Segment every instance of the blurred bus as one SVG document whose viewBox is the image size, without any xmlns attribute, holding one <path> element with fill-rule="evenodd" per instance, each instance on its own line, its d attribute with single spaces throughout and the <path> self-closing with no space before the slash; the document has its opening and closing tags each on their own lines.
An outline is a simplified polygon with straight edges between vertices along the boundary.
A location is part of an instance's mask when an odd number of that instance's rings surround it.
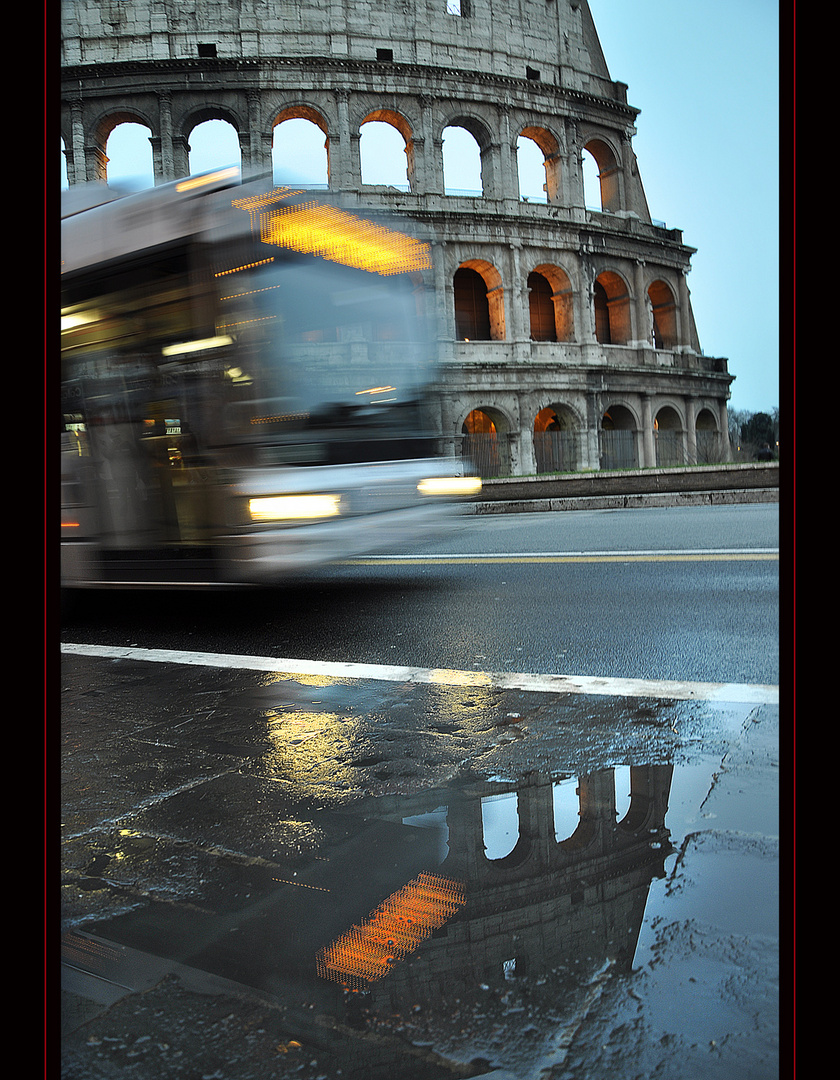
<svg viewBox="0 0 840 1080">
<path fill-rule="evenodd" d="M 346 210 L 309 192 L 255 182 L 241 183 L 237 170 L 225 170 L 123 196 L 100 184 L 75 187 L 62 195 L 62 559 L 62 588 L 234 585 L 269 583 L 295 571 L 433 534 L 481 487 L 459 461 L 438 456 L 435 337 L 428 308 L 429 247 L 391 224 Z"/>
</svg>

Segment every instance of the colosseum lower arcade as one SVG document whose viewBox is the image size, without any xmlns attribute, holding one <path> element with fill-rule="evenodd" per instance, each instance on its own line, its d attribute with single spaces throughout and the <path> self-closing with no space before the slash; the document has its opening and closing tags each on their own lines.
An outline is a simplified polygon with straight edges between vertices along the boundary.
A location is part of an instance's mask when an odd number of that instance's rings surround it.
<svg viewBox="0 0 840 1080">
<path fill-rule="evenodd" d="M 683 243 L 681 232 L 651 218 L 632 144 L 638 111 L 627 103 L 627 86 L 611 79 L 586 0 L 412 0 L 386 8 L 366 0 L 200 2 L 186 10 L 174 0 L 79 0 L 62 5 L 61 129 L 69 184 L 108 181 L 107 139 L 120 123 L 141 124 L 149 130 L 156 184 L 189 175 L 190 134 L 207 119 L 225 120 L 236 131 L 243 173 L 272 173 L 274 140 L 286 120 L 307 120 L 323 134 L 326 184 L 341 206 L 393 210 L 432 244 L 438 339 L 442 364 L 441 424 L 445 447 L 469 454 L 485 476 L 680 465 L 730 460 L 726 408 L 731 380 L 726 359 L 705 356 L 700 347 L 686 279 L 694 250 Z M 371 122 L 389 124 L 399 136 L 406 183 L 388 185 L 363 183 L 363 127 Z M 480 190 L 456 189 L 447 182 L 444 141 L 455 128 L 475 142 Z M 520 190 L 521 163 L 526 149 L 537 154 L 544 183 L 536 197 Z M 597 208 L 585 194 L 584 162 L 598 167 Z"/>
</svg>

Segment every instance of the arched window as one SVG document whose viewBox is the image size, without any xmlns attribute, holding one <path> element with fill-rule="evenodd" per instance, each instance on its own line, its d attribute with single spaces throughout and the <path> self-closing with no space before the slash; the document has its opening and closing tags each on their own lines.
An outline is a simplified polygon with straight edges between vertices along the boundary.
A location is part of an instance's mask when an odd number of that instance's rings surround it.
<svg viewBox="0 0 840 1080">
<path fill-rule="evenodd" d="M 532 341 L 553 341 L 570 342 L 574 340 L 574 309 L 572 288 L 568 275 L 559 267 L 549 264 L 540 264 L 527 277 L 529 296 L 530 336 Z"/>
<path fill-rule="evenodd" d="M 554 828 L 555 840 L 559 843 L 571 837 L 577 829 L 580 821 L 580 802 L 578 792 L 578 778 L 574 776 L 569 776 L 554 781 L 552 785 Z"/>
<path fill-rule="evenodd" d="M 484 850 L 486 858 L 493 861 L 502 859 L 511 854 L 519 839 L 518 795 L 515 791 L 497 795 L 488 796 L 481 799 L 481 806 Z"/>
<path fill-rule="evenodd" d="M 189 133 L 189 172 L 193 175 L 231 166 L 241 167 L 241 151 L 237 130 L 229 121 L 213 118 L 199 123 Z"/>
<path fill-rule="evenodd" d="M 273 181 L 278 184 L 293 184 L 308 188 L 327 188 L 329 183 L 328 146 L 324 128 L 311 117 L 290 113 L 282 114 L 273 128 L 272 149 Z"/>
<path fill-rule="evenodd" d="M 520 136 L 517 140 L 517 165 L 520 199 L 529 202 L 545 203 L 547 201 L 545 163 L 543 154 L 540 148 L 531 138 Z"/>
<path fill-rule="evenodd" d="M 480 273 L 469 267 L 461 267 L 456 272 L 454 278 L 454 294 L 456 339 L 470 341 L 491 339 L 491 324 L 486 282 Z"/>
<path fill-rule="evenodd" d="M 443 132 L 443 151 L 444 193 L 450 195 L 482 196 L 483 192 L 483 185 L 480 148 L 477 140 L 473 134 L 463 126 L 453 125 L 445 128 Z"/>
<path fill-rule="evenodd" d="M 362 183 L 372 185 L 386 185 L 405 191 L 410 190 L 407 151 L 408 146 L 406 133 L 399 130 L 391 119 L 377 119 L 378 114 L 372 114 L 360 125 L 360 146 Z"/>
<path fill-rule="evenodd" d="M 605 141 L 596 138 L 587 142 L 584 148 L 582 164 L 584 184 L 585 205 L 594 208 L 598 208 L 606 212 L 616 212 L 621 209 L 620 172 L 618 161 L 612 149 Z"/>
<path fill-rule="evenodd" d="M 616 272 L 606 271 L 599 275 L 594 284 L 594 306 L 596 339 L 599 343 L 607 345 L 626 345 L 631 339 L 631 309 L 629 293 L 625 282 Z"/>
<path fill-rule="evenodd" d="M 526 127 L 521 131 L 517 141 L 517 164 L 520 198 L 527 201 L 552 203 L 558 201 L 560 177 L 559 172 L 559 144 L 555 136 L 546 129 L 537 127 Z"/>
<path fill-rule="evenodd" d="M 650 309 L 652 342 L 655 348 L 662 349 L 672 349 L 678 344 L 677 329 L 676 306 L 673 294 L 669 286 L 664 281 L 656 280 L 650 286 L 647 293 Z"/>
<path fill-rule="evenodd" d="M 621 765 L 614 768 L 616 818 L 619 822 L 625 819 L 630 810 L 631 800 L 631 765 Z"/>
<path fill-rule="evenodd" d="M 536 272 L 532 272 L 528 275 L 527 282 L 529 294 L 530 334 L 531 340 L 538 341 L 557 341 L 553 292 L 551 285 L 543 274 Z"/>
<path fill-rule="evenodd" d="M 148 127 L 137 122 L 127 121 L 116 124 L 107 138 L 106 149 L 107 160 L 106 175 L 108 183 L 124 185 L 138 190 L 154 186 L 154 171 L 152 149 L 150 140 L 152 133 Z"/>
</svg>

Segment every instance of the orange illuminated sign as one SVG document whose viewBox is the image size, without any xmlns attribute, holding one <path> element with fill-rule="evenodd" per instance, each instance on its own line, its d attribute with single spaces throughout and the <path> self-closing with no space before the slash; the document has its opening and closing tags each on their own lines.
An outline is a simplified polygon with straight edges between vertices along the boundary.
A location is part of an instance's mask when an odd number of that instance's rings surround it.
<svg viewBox="0 0 840 1080">
<path fill-rule="evenodd" d="M 388 898 L 361 924 L 354 926 L 330 945 L 319 952 L 316 959 L 317 972 L 323 978 L 355 988 L 360 988 L 385 976 L 395 964 L 412 952 L 437 929 L 446 923 L 466 902 L 462 884 L 448 878 L 424 872 Z"/>
</svg>

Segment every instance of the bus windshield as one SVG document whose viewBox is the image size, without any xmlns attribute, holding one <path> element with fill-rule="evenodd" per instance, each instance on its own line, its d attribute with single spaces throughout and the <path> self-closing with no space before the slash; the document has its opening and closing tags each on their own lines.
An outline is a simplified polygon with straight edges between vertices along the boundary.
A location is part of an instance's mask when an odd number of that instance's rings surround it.
<svg viewBox="0 0 840 1080">
<path fill-rule="evenodd" d="M 220 296 L 221 330 L 236 340 L 236 369 L 232 377 L 238 392 L 237 433 L 240 439 L 279 441 L 287 446 L 315 438 L 348 443 L 395 436 L 412 440 L 430 435 L 424 407 L 434 373 L 430 340 L 423 327 L 422 292 L 407 279 L 388 279 L 346 267 L 291 258 L 271 262 L 228 279 L 232 285 Z"/>
<path fill-rule="evenodd" d="M 114 421 L 137 425 L 140 436 L 168 430 L 170 436 L 187 433 L 201 449 L 218 451 L 238 447 L 238 464 L 332 464 L 424 456 L 434 453 L 428 396 L 434 377 L 434 354 L 423 314 L 423 289 L 407 277 L 386 278 L 348 267 L 286 255 L 246 264 L 247 269 L 231 271 L 217 254 L 210 264 L 200 245 L 192 250 L 169 251 L 118 270 L 106 269 L 67 286 L 63 300 L 63 405 L 65 429 L 90 438 L 92 426 L 113 432 Z"/>
</svg>

